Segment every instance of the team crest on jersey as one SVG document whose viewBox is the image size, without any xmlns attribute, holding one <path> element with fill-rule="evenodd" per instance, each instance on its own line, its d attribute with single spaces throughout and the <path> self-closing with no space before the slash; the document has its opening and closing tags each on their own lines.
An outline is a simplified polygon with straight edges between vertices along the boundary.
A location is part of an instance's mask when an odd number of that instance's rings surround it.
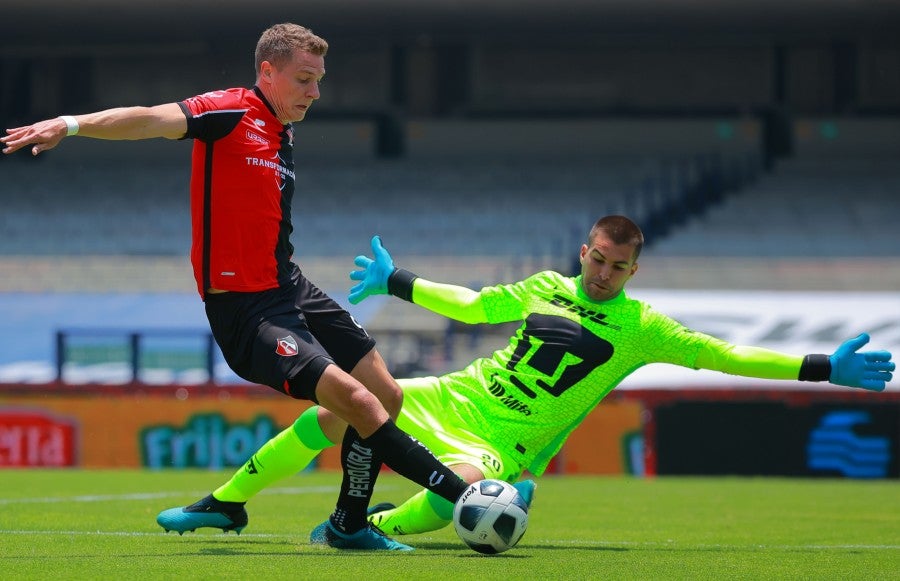
<svg viewBox="0 0 900 581">
<path fill-rule="evenodd" d="M 295 339 L 291 335 L 277 339 L 276 353 L 283 356 L 293 356 L 298 354 L 298 345 Z"/>
<path fill-rule="evenodd" d="M 294 174 L 288 168 L 280 153 L 276 153 L 274 157 L 277 160 L 275 178 L 278 185 L 279 189 L 283 191 L 288 179 L 294 179 Z"/>
</svg>

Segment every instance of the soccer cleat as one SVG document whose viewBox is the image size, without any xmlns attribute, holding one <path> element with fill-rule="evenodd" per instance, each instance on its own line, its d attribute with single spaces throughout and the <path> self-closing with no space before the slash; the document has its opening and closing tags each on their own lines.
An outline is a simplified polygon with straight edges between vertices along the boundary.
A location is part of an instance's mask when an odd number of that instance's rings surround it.
<svg viewBox="0 0 900 581">
<path fill-rule="evenodd" d="M 368 508 L 367 511 L 367 516 L 371 516 L 376 514 L 382 512 L 396 508 L 395 504 L 388 502 L 382 502 Z"/>
<path fill-rule="evenodd" d="M 197 528 L 208 527 L 221 529 L 226 532 L 233 530 L 239 535 L 248 523 L 248 516 L 243 503 L 235 502 L 225 502 L 215 499 L 211 494 L 191 505 L 163 510 L 157 517 L 157 522 L 167 533 L 173 530 L 182 535 L 186 531 L 194 532 Z"/>
<path fill-rule="evenodd" d="M 368 522 L 375 526 L 380 528 L 383 517 L 380 513 L 397 508 L 394 504 L 387 502 L 382 502 L 368 508 L 367 513 L 367 518 Z"/>
<path fill-rule="evenodd" d="M 369 523 L 363 528 L 352 534 L 341 533 L 334 528 L 329 519 L 313 529 L 310 536 L 310 543 L 325 545 L 338 549 L 349 550 L 364 550 L 413 551 L 413 547 L 398 542 L 388 537 L 377 527 Z"/>
<path fill-rule="evenodd" d="M 513 484 L 529 508 L 531 507 L 536 487 L 536 483 L 532 480 L 525 480 Z"/>
</svg>

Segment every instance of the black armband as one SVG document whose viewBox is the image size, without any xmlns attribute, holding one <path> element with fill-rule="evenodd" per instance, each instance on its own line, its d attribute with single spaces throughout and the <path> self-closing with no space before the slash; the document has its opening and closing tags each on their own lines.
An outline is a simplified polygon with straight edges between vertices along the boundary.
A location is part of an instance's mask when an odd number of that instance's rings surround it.
<svg viewBox="0 0 900 581">
<path fill-rule="evenodd" d="M 404 269 L 396 268 L 389 277 L 387 283 L 388 293 L 392 295 L 412 303 L 413 283 L 418 276 Z"/>
<path fill-rule="evenodd" d="M 820 354 L 809 354 L 804 357 L 800 368 L 798 381 L 809 381 L 813 382 L 829 380 L 831 373 L 831 363 L 828 355 Z"/>
</svg>

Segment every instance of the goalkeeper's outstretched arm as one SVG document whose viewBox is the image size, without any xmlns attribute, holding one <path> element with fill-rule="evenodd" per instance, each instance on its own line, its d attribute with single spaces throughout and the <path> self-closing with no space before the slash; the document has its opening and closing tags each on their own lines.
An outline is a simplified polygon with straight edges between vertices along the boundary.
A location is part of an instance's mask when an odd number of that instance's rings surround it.
<svg viewBox="0 0 900 581">
<path fill-rule="evenodd" d="M 395 267 L 391 256 L 383 246 L 379 236 L 374 236 L 372 240 L 373 258 L 357 256 L 354 263 L 362 270 L 356 270 L 350 273 L 350 278 L 359 282 L 350 289 L 349 300 L 355 305 L 369 296 L 380 294 L 390 294 L 414 303 L 443 316 L 471 324 L 487 322 L 487 317 L 478 292 L 462 286 L 433 282 L 421 278 L 406 270 Z"/>
<path fill-rule="evenodd" d="M 729 374 L 766 379 L 810 381 L 825 381 L 837 385 L 860 388 L 873 391 L 883 391 L 890 380 L 895 367 L 891 353 L 885 350 L 858 352 L 869 340 L 869 335 L 864 333 L 846 341 L 832 354 L 810 354 L 803 356 L 790 355 L 758 347 L 732 345 L 716 339 L 709 342 L 706 349 L 700 351 L 696 363 L 697 368 L 716 370 Z"/>
</svg>

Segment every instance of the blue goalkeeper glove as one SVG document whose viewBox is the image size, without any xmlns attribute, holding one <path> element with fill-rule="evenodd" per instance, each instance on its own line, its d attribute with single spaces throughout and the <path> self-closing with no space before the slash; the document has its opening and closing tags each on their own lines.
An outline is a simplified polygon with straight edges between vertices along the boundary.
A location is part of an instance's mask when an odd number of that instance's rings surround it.
<svg viewBox="0 0 900 581">
<path fill-rule="evenodd" d="M 873 391 L 884 391 L 887 382 L 891 380 L 895 365 L 891 360 L 891 353 L 883 350 L 878 351 L 858 352 L 861 347 L 868 343 L 870 338 L 868 334 L 862 333 L 857 337 L 845 341 L 829 358 L 831 369 L 829 380 L 832 384 L 861 388 Z"/>
<path fill-rule="evenodd" d="M 357 304 L 369 296 L 388 293 L 388 279 L 395 269 L 390 253 L 382 245 L 380 236 L 376 235 L 371 239 L 371 244 L 374 260 L 362 255 L 357 256 L 354 261 L 355 265 L 363 270 L 352 271 L 349 276 L 351 280 L 361 281 L 350 289 L 349 300 L 351 304 Z"/>
</svg>

